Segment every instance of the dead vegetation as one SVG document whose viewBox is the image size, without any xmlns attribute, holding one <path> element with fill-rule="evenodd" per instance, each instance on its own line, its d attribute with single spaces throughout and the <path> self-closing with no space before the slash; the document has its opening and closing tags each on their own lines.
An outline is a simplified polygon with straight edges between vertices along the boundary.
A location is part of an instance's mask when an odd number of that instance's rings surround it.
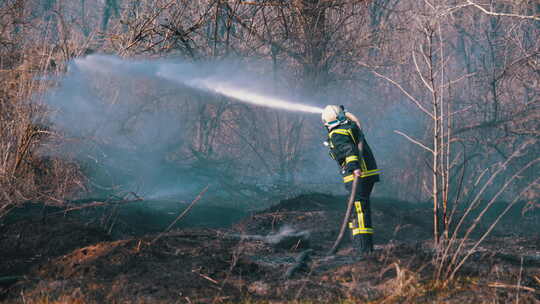
<svg viewBox="0 0 540 304">
<path fill-rule="evenodd" d="M 399 225 L 430 227 L 430 222 L 407 223 L 408 216 L 397 218 L 391 210 L 398 203 L 376 200 L 374 207 L 378 224 L 377 254 L 358 261 L 347 244 L 334 256 L 325 256 L 336 235 L 344 197 L 312 194 L 283 201 L 270 209 L 254 214 L 229 228 L 213 229 L 183 228 L 160 234 L 133 234 L 127 230 L 109 234 L 101 227 L 81 221 L 89 217 L 80 210 L 68 213 L 66 217 L 56 217 L 53 210 L 48 210 L 42 221 L 15 220 L 2 226 L 1 253 L 5 258 L 0 264 L 1 272 L 21 275 L 16 281 L 2 287 L 5 303 L 168 303 L 334 303 L 461 303 L 506 303 L 519 297 L 519 303 L 535 303 L 540 295 L 537 278 L 540 274 L 540 260 L 538 250 L 539 235 L 530 235 L 529 230 L 538 224 L 538 218 L 523 219 L 522 232 L 514 231 L 515 235 L 504 237 L 504 230 L 500 230 L 470 257 L 456 278 L 446 285 L 439 284 L 434 278 L 436 256 L 427 233 L 412 242 L 408 233 L 394 233 Z M 406 205 L 402 214 L 430 214 L 429 208 Z M 311 248 L 295 271 L 287 275 L 307 248 Z M 191 212 L 205 214 L 205 208 L 195 206 Z M 121 220 L 138 222 L 124 212 Z M 169 217 L 162 229 L 175 218 Z M 129 203 L 120 208 L 134 208 Z M 18 244 L 15 249 L 5 244 Z"/>
<path fill-rule="evenodd" d="M 538 161 L 540 97 L 538 4 L 534 1 L 492 1 L 490 6 L 471 1 L 237 1 L 5 0 L 0 5 L 0 296 L 8 303 L 232 303 L 309 302 L 348 303 L 534 303 L 539 301 L 540 275 L 538 260 Z M 303 94 L 315 99 L 345 101 L 353 112 L 358 111 L 370 134 L 392 144 L 380 164 L 385 168 L 385 193 L 411 201 L 433 201 L 433 213 L 404 202 L 380 203 L 373 213 L 378 227 L 378 254 L 363 261 L 351 260 L 347 246 L 333 260 L 322 256 L 335 237 L 342 213 L 342 205 L 327 206 L 337 198 L 327 195 L 300 196 L 244 219 L 229 229 L 187 229 L 164 232 L 182 210 L 176 202 L 163 209 L 172 214 L 135 208 L 144 202 L 113 182 L 103 185 L 91 169 L 63 148 L 86 144 L 103 149 L 106 138 L 70 138 L 50 124 L 51 109 L 42 104 L 45 95 L 66 72 L 69 60 L 95 52 L 134 58 L 172 57 L 190 61 L 216 60 L 232 57 L 266 62 L 252 69 L 275 77 L 277 89 Z M 168 107 L 193 135 L 170 143 L 169 150 L 158 157 L 175 170 L 186 164 L 220 182 L 221 188 L 235 198 L 231 205 L 261 197 L 271 192 L 291 197 L 306 176 L 317 178 L 321 152 L 311 148 L 319 141 L 318 126 L 304 118 L 275 111 L 255 111 L 223 99 L 207 101 L 208 97 L 185 93 L 178 107 Z M 118 100 L 120 81 L 111 78 L 96 80 L 104 105 L 134 103 L 157 107 L 178 103 L 178 93 L 146 80 L 132 80 L 126 88 L 142 98 Z M 207 210 L 205 216 L 184 219 L 179 227 L 210 226 L 229 213 L 228 224 L 242 217 L 223 206 Z M 396 131 L 421 148 L 421 152 L 403 144 L 379 123 L 400 120 L 416 122 Z M 270 242 L 288 223 L 299 233 L 278 244 Z M 102 190 L 117 197 L 82 202 L 73 200 Z M 265 182 L 268 175 L 280 181 L 267 192 L 244 181 Z M 105 147 L 117 153 L 144 150 L 137 142 L 128 147 Z M 442 239 L 438 247 L 430 244 L 430 238 Z M 140 111 L 121 122 L 127 125 Z M 429 124 L 413 110 L 427 116 Z"/>
</svg>

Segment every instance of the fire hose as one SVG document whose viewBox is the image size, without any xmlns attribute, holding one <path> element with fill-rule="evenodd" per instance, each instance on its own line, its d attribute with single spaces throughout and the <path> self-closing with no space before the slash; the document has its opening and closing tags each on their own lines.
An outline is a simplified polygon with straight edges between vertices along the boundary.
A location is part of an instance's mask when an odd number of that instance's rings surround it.
<svg viewBox="0 0 540 304">
<path fill-rule="evenodd" d="M 354 175 L 354 180 L 353 180 L 351 192 L 349 198 L 346 212 L 341 226 L 340 231 L 332 247 L 328 252 L 327 255 L 333 255 L 341 244 L 345 230 L 351 214 L 352 207 L 355 201 L 357 187 L 358 185 L 359 177 L 356 175 Z"/>
</svg>

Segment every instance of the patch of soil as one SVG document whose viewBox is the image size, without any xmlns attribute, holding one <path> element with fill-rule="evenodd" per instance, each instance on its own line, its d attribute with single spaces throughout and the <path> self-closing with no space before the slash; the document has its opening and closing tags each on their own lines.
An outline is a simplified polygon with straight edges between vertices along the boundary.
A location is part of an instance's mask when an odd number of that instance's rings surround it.
<svg viewBox="0 0 540 304">
<path fill-rule="evenodd" d="M 338 234 L 346 208 L 346 196 L 333 196 L 322 194 L 299 195 L 295 198 L 282 201 L 278 204 L 266 210 L 256 213 L 233 226 L 233 229 L 246 234 L 253 234 L 266 235 L 270 233 L 279 231 L 283 226 L 291 226 L 294 230 L 307 231 L 311 234 L 311 240 L 317 240 L 310 245 L 317 249 L 330 248 Z M 375 244 L 385 244 L 392 242 L 412 241 L 416 242 L 431 239 L 431 224 L 430 219 L 431 211 L 423 206 L 406 202 L 379 198 L 374 198 L 371 203 L 373 221 L 376 231 Z M 345 237 L 343 242 L 347 243 L 349 238 Z"/>
<path fill-rule="evenodd" d="M 353 303 L 505 303 L 514 301 L 518 295 L 521 303 L 535 303 L 540 301 L 540 235 L 536 233 L 523 234 L 516 229 L 512 236 L 495 234 L 474 251 L 455 279 L 448 285 L 434 284 L 438 255 L 431 245 L 430 209 L 418 205 L 375 198 L 372 204 L 377 238 L 376 253 L 359 259 L 347 243 L 333 256 L 325 256 L 338 232 L 344 211 L 346 198 L 317 194 L 310 194 L 283 201 L 268 209 L 245 218 L 229 228 L 184 228 L 161 234 L 154 224 L 142 224 L 138 228 L 134 210 L 116 210 L 112 217 L 112 210 L 85 211 L 84 215 L 75 213 L 67 216 L 46 218 L 45 222 L 38 220 L 13 221 L 2 226 L 0 267 L 5 275 L 24 274 L 17 284 L 2 287 L 5 303 L 233 303 L 245 300 L 284 303 L 295 300 L 312 301 L 316 303 L 336 303 L 347 299 Z M 144 223 L 157 223 L 169 209 L 157 211 L 153 209 Z M 109 219 L 116 217 L 116 223 L 124 222 L 129 224 L 111 226 Z M 40 254 L 38 258 L 29 263 L 26 258 Z M 228 216 L 226 211 L 214 217 Z M 150 227 L 145 235 L 141 227 Z M 136 209 L 136 213 L 145 214 L 143 209 Z M 212 220 L 209 212 L 204 219 Z"/>
<path fill-rule="evenodd" d="M 113 302 L 134 303 L 142 299 L 153 303 L 166 302 L 176 298 L 189 298 L 197 300 L 218 297 L 221 292 L 223 296 L 239 298 L 239 291 L 226 281 L 233 262 L 236 242 L 217 238 L 214 230 L 196 230 L 168 234 L 158 239 L 148 238 L 99 243 L 75 250 L 35 269 L 34 273 L 41 279 L 36 288 L 28 293 L 29 298 L 44 290 L 53 298 L 66 297 L 65 290 L 77 290 L 76 294 L 67 294 L 73 300 L 82 300 L 86 303 L 109 303 Z M 239 260 L 236 266 L 240 269 L 245 266 Z"/>
<path fill-rule="evenodd" d="M 8 224 L 0 225 L 0 256 L 2 257 L 0 261 L 0 277 L 9 275 L 14 276 L 26 274 L 29 269 L 36 265 L 48 262 L 51 258 L 65 254 L 83 246 L 96 243 L 102 241 L 110 240 L 110 236 L 104 231 L 98 227 L 85 225 L 78 219 L 68 217 L 44 218 L 37 216 L 31 219 L 26 219 Z"/>
</svg>

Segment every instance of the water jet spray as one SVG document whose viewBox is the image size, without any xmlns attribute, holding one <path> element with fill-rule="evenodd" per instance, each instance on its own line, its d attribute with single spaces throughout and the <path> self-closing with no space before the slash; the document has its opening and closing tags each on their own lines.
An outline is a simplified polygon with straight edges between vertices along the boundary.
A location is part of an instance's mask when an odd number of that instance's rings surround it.
<svg viewBox="0 0 540 304">
<path fill-rule="evenodd" d="M 290 102 L 285 100 L 270 96 L 266 96 L 261 94 L 249 91 L 245 89 L 236 87 L 233 85 L 221 82 L 214 82 L 211 80 L 201 80 L 197 79 L 186 83 L 189 85 L 217 93 L 235 99 L 239 101 L 267 107 L 292 111 L 297 111 L 318 114 L 322 113 L 323 109 L 317 107 L 305 105 L 303 104 Z"/>
<path fill-rule="evenodd" d="M 80 69 L 101 73 L 112 73 L 110 74 L 125 72 L 128 74 L 140 74 L 148 77 L 162 79 L 187 86 L 195 89 L 214 93 L 228 97 L 238 101 L 255 105 L 291 111 L 302 112 L 316 114 L 322 113 L 323 109 L 317 107 L 289 101 L 282 98 L 267 95 L 246 88 L 246 81 L 237 80 L 232 82 L 229 74 L 222 71 L 217 71 L 215 67 L 203 64 L 185 63 L 175 63 L 163 61 L 146 62 L 142 61 L 130 61 L 111 56 L 99 55 L 92 55 L 84 58 L 79 58 L 74 61 L 75 66 Z M 254 76 L 246 74 L 244 77 L 251 80 Z"/>
</svg>

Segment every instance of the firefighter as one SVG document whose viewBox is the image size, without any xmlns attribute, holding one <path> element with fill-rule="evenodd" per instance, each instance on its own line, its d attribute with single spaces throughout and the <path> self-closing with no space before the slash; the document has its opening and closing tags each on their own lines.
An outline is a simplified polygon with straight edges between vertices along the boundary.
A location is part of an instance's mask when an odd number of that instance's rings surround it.
<svg viewBox="0 0 540 304">
<path fill-rule="evenodd" d="M 374 184 L 379 181 L 380 170 L 377 167 L 375 159 L 371 150 L 364 137 L 359 120 L 352 114 L 346 111 L 343 106 L 327 105 L 323 111 L 322 116 L 322 120 L 328 132 L 328 140 L 324 143 L 330 148 L 330 156 L 337 161 L 341 171 L 346 189 L 350 192 L 352 189 L 352 182 L 355 176 L 359 178 L 357 190 L 355 196 L 355 200 L 349 224 L 351 232 L 353 248 L 360 254 L 369 254 L 373 249 L 373 235 L 374 231 L 371 219 L 370 197 Z"/>
</svg>

